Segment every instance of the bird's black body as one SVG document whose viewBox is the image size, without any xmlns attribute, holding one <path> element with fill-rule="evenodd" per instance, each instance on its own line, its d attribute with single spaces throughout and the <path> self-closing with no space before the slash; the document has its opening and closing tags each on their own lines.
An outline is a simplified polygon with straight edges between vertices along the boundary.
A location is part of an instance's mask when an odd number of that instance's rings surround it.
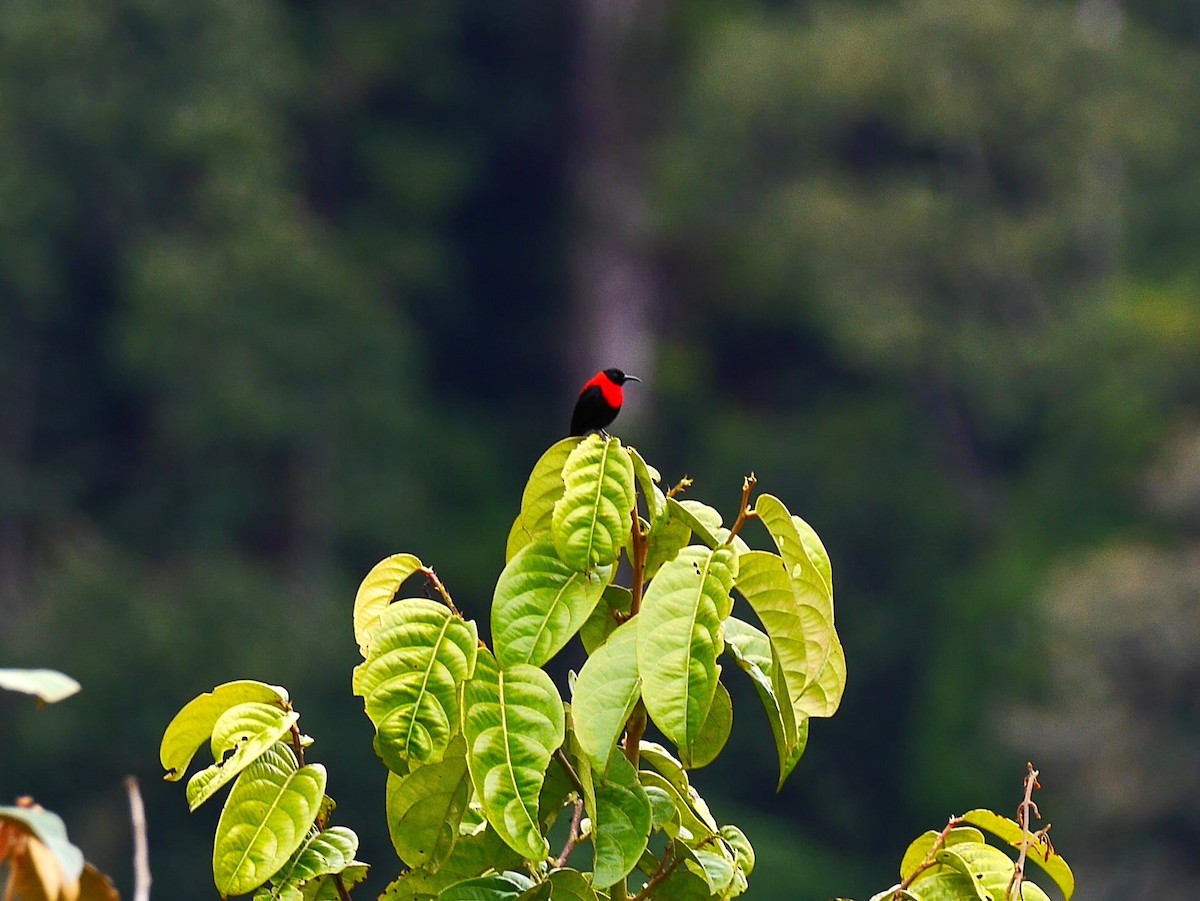
<svg viewBox="0 0 1200 901">
<path fill-rule="evenodd" d="M 594 431 L 602 431 L 615 419 L 621 408 L 623 401 L 622 385 L 628 381 L 641 381 L 635 376 L 630 376 L 615 368 L 609 368 L 597 373 L 583 386 L 573 412 L 570 435 L 582 436 Z"/>
</svg>

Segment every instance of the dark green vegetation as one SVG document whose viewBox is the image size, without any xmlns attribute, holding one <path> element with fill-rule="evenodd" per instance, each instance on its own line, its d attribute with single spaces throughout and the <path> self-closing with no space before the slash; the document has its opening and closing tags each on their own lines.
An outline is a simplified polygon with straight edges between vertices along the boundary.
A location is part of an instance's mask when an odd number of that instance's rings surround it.
<svg viewBox="0 0 1200 901">
<path fill-rule="evenodd" d="M 5 666 L 55 666 L 84 683 L 80 697 L 39 713 L 0 697 L 5 753 L 0 800 L 28 791 L 65 818 L 88 856 L 127 887 L 123 775 L 138 773 L 147 799 L 157 895 L 207 899 L 211 822 L 186 816 L 171 786 L 156 786 L 158 736 L 184 699 L 236 675 L 288 686 L 338 783 L 339 819 L 360 828 L 368 861 L 391 853 L 373 801 L 382 786 L 366 720 L 346 702 L 357 654 L 342 612 L 364 569 L 398 546 L 439 562 L 464 612 L 481 618 L 527 461 L 564 432 L 578 383 L 600 366 L 622 365 L 646 379 L 617 429 L 668 472 L 698 475 L 712 500 L 751 468 L 822 533 L 839 573 L 839 632 L 853 666 L 839 717 L 818 724 L 798 774 L 777 797 L 774 755 L 755 753 L 764 723 L 740 716 L 721 762 L 695 776 L 706 797 L 757 842 L 755 898 L 821 899 L 837 891 L 859 898 L 894 880 L 894 860 L 911 835 L 971 805 L 1003 809 L 1026 760 L 1038 762 L 1056 823 L 1089 898 L 1194 898 L 1200 788 L 1173 778 L 1195 760 L 1197 467 L 1200 322 L 1200 170 L 1196 168 L 1198 23 L 1191 3 L 1139 0 L 1115 20 L 1107 2 L 689 3 L 631 17 L 604 80 L 586 80 L 572 63 L 603 44 L 579 5 L 424 3 L 370 10 L 359 4 L 67 0 L 0 11 L 0 622 Z M 578 260 L 630 255 L 654 285 L 640 317 L 614 313 Z M 643 329 L 638 360 L 584 343 L 598 319 Z M 595 194 L 623 199 L 621 210 L 595 210 Z"/>
</svg>

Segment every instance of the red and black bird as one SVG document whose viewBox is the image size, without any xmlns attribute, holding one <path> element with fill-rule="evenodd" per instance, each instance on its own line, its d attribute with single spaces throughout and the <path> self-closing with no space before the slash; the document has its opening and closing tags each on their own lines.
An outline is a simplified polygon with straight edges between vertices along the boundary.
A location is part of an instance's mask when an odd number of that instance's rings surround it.
<svg viewBox="0 0 1200 901">
<path fill-rule="evenodd" d="M 594 431 L 602 432 L 615 419 L 623 404 L 623 384 L 629 381 L 641 381 L 635 376 L 627 375 L 619 369 L 609 368 L 599 372 L 586 382 L 582 388 L 572 415 L 570 435 L 575 436 L 582 436 Z"/>
</svg>

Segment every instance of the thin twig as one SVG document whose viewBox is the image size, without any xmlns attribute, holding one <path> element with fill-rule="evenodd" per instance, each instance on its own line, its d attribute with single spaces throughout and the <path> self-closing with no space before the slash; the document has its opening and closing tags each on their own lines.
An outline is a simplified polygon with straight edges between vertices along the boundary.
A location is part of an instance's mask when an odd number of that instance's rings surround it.
<svg viewBox="0 0 1200 901">
<path fill-rule="evenodd" d="M 149 861 L 145 809 L 137 778 L 130 774 L 125 780 L 125 787 L 129 802 L 133 842 L 134 891 L 132 901 L 149 901 L 152 879 Z"/>
<path fill-rule="evenodd" d="M 346 887 L 341 872 L 333 875 L 334 884 L 339 897 L 340 901 L 351 901 L 349 892 Z"/>
<path fill-rule="evenodd" d="M 1017 862 L 1005 894 L 1005 899 L 1013 897 L 1014 889 L 1017 897 L 1023 899 L 1023 885 L 1025 878 L 1025 865 L 1031 839 L 1037 841 L 1042 833 L 1032 833 L 1029 828 L 1030 814 L 1040 820 L 1041 815 L 1037 805 L 1032 799 L 1033 791 L 1042 787 L 1038 781 L 1039 771 L 1033 767 L 1032 762 L 1027 762 L 1027 773 L 1024 779 L 1024 798 L 1017 810 L 1017 821 L 1022 830 L 1022 840 Z"/>
<path fill-rule="evenodd" d="M 963 817 L 953 816 L 948 819 L 947 824 L 935 839 L 932 846 L 924 859 L 907 878 L 902 881 L 899 887 L 900 891 L 907 890 L 921 874 L 937 863 L 935 859 L 937 853 L 942 850 L 950 832 L 964 822 Z M 893 894 L 893 898 L 897 897 L 898 892 Z"/>
<path fill-rule="evenodd" d="M 296 755 L 298 764 L 301 768 L 305 765 L 304 752 L 302 737 L 297 724 L 293 723 L 291 727 L 291 734 L 293 749 Z"/>
<path fill-rule="evenodd" d="M 560 746 L 554 753 L 555 758 L 563 768 L 569 780 L 578 794 L 582 798 L 586 793 L 583 783 Z"/>
<path fill-rule="evenodd" d="M 693 485 L 693 481 L 689 476 L 684 476 L 672 487 L 666 493 L 666 497 L 673 498 L 681 494 Z"/>
<path fill-rule="evenodd" d="M 644 577 L 648 546 L 647 535 L 641 531 L 640 519 L 636 507 L 632 514 L 632 526 L 631 533 L 632 555 L 631 565 L 633 571 L 631 589 L 630 617 L 636 616 L 640 609 L 645 581 Z"/>
<path fill-rule="evenodd" d="M 643 901 L 664 881 L 676 870 L 683 858 L 673 855 L 674 848 L 673 844 L 667 848 L 656 872 L 639 892 L 633 897 L 632 901 Z"/>
<path fill-rule="evenodd" d="M 456 607 L 448 591 L 432 567 L 422 566 L 419 571 L 426 575 L 445 603 L 454 614 L 461 617 L 460 613 Z"/>
<path fill-rule="evenodd" d="M 731 544 L 747 520 L 758 517 L 757 512 L 751 509 L 749 505 L 751 494 L 757 483 L 756 475 L 752 472 L 744 479 L 738 515 L 725 542 L 726 546 Z"/>
<path fill-rule="evenodd" d="M 561 868 L 565 866 L 580 837 L 579 828 L 584 808 L 584 801 L 581 796 L 576 802 L 570 825 L 568 838 L 563 850 L 555 862 L 555 868 Z"/>
</svg>

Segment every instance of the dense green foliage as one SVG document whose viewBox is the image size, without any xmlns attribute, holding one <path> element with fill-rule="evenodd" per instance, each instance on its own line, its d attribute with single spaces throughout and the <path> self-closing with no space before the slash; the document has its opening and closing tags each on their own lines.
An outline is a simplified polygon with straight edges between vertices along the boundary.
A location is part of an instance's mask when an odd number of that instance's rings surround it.
<svg viewBox="0 0 1200 901">
<path fill-rule="evenodd" d="M 644 377 L 617 430 L 671 471 L 704 471 L 707 484 L 732 486 L 751 466 L 822 532 L 839 570 L 839 635 L 854 663 L 845 702 L 778 796 L 779 756 L 736 725 L 726 753 L 695 778 L 708 797 L 757 838 L 756 898 L 787 897 L 796 870 L 811 876 L 811 901 L 841 890 L 862 898 L 891 877 L 889 862 L 914 829 L 976 802 L 1001 807 L 1013 774 L 1031 757 L 1042 765 L 1089 897 L 1175 901 L 1200 892 L 1190 857 L 1200 790 L 1173 779 L 1195 756 L 1197 469 L 1200 219 L 1195 158 L 1200 22 L 1189 0 L 928 2 L 856 0 L 668 4 L 628 17 L 615 104 L 585 108 L 576 61 L 596 58 L 584 6 L 445 2 L 414 5 L 66 0 L 0 9 L 0 184 L 0 618 L 5 666 L 58 666 L 85 684 L 80 701 L 39 712 L 0 696 L 0 733 L 22 737 L 6 754 L 0 797 L 34 791 L 108 873 L 126 872 L 122 776 L 137 771 L 146 790 L 157 892 L 184 901 L 206 897 L 206 811 L 190 819 L 147 755 L 185 686 L 215 686 L 234 674 L 289 685 L 319 736 L 346 823 L 378 817 L 370 722 L 342 704 L 344 674 L 358 662 L 339 604 L 371 563 L 398 546 L 444 562 L 464 614 L 486 626 L 497 547 L 529 458 L 563 433 L 575 387 L 600 366 L 622 365 Z M 628 360 L 594 348 L 575 262 L 581 196 L 627 202 L 633 232 L 615 233 L 625 207 L 599 219 L 604 246 L 637 246 L 655 279 L 649 304 Z M 577 170 L 584 134 L 624 116 L 620 191 Z M 752 644 L 728 642 L 751 679 L 731 681 L 732 707 L 741 710 L 763 686 Z M 364 858 L 391 853 L 385 836 Z"/>
</svg>

